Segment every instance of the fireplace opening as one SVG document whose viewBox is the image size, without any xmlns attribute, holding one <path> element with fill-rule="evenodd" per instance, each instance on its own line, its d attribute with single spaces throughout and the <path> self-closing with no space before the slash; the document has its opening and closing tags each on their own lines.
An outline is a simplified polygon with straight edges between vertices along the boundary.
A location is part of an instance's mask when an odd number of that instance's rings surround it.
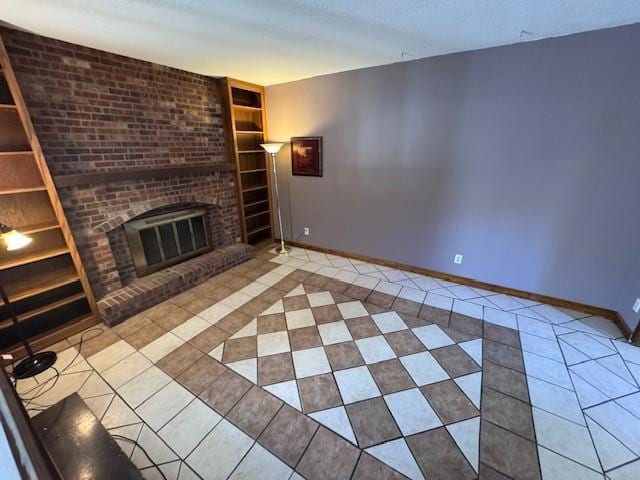
<svg viewBox="0 0 640 480">
<path fill-rule="evenodd" d="M 201 254 L 211 250 L 209 227 L 207 221 L 206 210 L 197 208 L 174 211 L 167 213 L 136 218 L 124 224 L 125 230 L 134 267 L 138 276 L 143 276 Z"/>
</svg>

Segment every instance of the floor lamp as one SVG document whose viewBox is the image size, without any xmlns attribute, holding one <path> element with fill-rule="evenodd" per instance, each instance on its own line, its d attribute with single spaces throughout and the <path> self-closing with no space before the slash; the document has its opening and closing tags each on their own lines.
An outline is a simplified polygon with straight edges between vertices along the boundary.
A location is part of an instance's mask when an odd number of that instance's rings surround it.
<svg viewBox="0 0 640 480">
<path fill-rule="evenodd" d="M 285 143 L 267 143 L 260 146 L 271 155 L 273 170 L 274 182 L 276 197 L 276 202 L 280 233 L 280 248 L 276 251 L 280 255 L 288 255 L 291 249 L 284 244 L 284 233 L 282 225 L 280 203 L 278 185 L 276 167 L 276 155 L 284 144 Z"/>
<path fill-rule="evenodd" d="M 0 282 L 0 296 L 8 313 L 12 320 L 15 328 L 28 355 L 28 357 L 24 359 L 15 366 L 12 373 L 15 379 L 22 379 L 35 376 L 50 367 L 55 363 L 57 356 L 55 352 L 50 351 L 34 353 L 25 336 L 14 309 L 9 300 L 8 296 Z M 7 251 L 13 251 L 18 250 L 30 244 L 33 239 L 8 226 L 0 223 L 0 235 L 6 246 Z"/>
</svg>

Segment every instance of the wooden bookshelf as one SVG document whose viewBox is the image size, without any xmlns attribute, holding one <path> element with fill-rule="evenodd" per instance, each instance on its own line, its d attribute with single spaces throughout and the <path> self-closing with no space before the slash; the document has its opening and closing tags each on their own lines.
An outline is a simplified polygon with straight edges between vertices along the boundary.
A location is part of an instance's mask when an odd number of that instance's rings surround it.
<svg viewBox="0 0 640 480">
<path fill-rule="evenodd" d="M 32 243 L 20 250 L 9 252 L 0 240 L 0 283 L 6 292 L 21 326 L 35 349 L 41 349 L 98 322 L 98 310 L 63 210 L 6 51 L 0 37 L 0 222 L 11 226 L 32 237 Z M 0 350 L 19 356 L 24 354 L 6 306 L 0 299 Z"/>
<path fill-rule="evenodd" d="M 223 102 L 223 109 L 226 126 L 225 130 L 228 155 L 236 164 L 236 175 L 237 195 L 240 213 L 240 219 L 243 241 L 252 245 L 261 245 L 273 241 L 272 205 L 271 192 L 271 179 L 268 155 L 259 145 L 268 141 L 266 123 L 266 111 L 264 103 L 264 87 L 229 78 L 220 81 L 220 89 Z"/>
</svg>

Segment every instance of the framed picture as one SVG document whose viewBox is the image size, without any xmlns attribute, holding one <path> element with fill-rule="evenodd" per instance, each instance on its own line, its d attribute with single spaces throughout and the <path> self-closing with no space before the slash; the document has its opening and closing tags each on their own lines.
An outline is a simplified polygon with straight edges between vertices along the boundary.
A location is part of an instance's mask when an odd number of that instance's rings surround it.
<svg viewBox="0 0 640 480">
<path fill-rule="evenodd" d="M 291 137 L 291 144 L 292 175 L 315 176 L 322 177 L 322 137 Z"/>
</svg>

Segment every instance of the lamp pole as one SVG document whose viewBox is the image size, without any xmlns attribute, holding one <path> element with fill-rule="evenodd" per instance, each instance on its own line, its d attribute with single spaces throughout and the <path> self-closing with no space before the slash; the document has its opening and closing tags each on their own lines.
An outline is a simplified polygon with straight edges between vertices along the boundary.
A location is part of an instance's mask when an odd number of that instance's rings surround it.
<svg viewBox="0 0 640 480">
<path fill-rule="evenodd" d="M 276 154 L 280 149 L 284 143 L 269 143 L 267 144 L 261 144 L 262 148 L 266 150 L 270 155 L 271 157 L 273 173 L 276 198 L 276 203 L 280 235 L 280 248 L 276 251 L 280 255 L 288 255 L 291 249 L 285 245 L 284 238 L 284 233 L 282 224 L 280 202 L 277 177 L 276 160 Z"/>
</svg>

